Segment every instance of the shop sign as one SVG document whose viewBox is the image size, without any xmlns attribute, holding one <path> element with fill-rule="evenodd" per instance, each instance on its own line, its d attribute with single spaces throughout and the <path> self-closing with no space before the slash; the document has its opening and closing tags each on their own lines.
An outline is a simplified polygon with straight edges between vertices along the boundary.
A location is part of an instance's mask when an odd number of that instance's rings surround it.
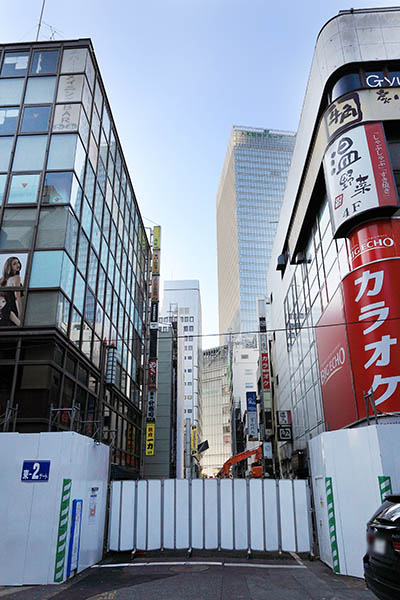
<svg viewBox="0 0 400 600">
<path fill-rule="evenodd" d="M 339 287 L 316 326 L 316 339 L 324 415 L 324 419 L 329 430 L 335 430 L 343 427 L 358 420 L 358 415 L 353 390 L 350 358 L 349 354 L 341 288 Z"/>
<path fill-rule="evenodd" d="M 147 408 L 146 419 L 151 422 L 155 420 L 156 408 L 156 392 L 154 391 L 149 391 L 148 394 Z"/>
<path fill-rule="evenodd" d="M 256 392 L 246 392 L 247 410 L 248 436 L 248 440 L 254 441 L 258 439 L 258 432 L 257 409 L 257 399 Z"/>
<path fill-rule="evenodd" d="M 149 359 L 148 364 L 148 389 L 151 390 L 155 390 L 157 385 L 157 360 L 155 359 Z"/>
<path fill-rule="evenodd" d="M 400 220 L 396 218 L 390 219 L 382 219 L 364 224 L 354 229 L 348 236 L 348 251 L 351 268 L 354 269 L 362 265 L 378 260 L 400 256 Z"/>
<path fill-rule="evenodd" d="M 191 432 L 191 455 L 193 456 L 197 456 L 198 454 L 198 430 L 196 425 L 192 425 Z"/>
<path fill-rule="evenodd" d="M 350 223 L 356 220 L 367 211 L 374 209 L 378 217 L 382 207 L 397 206 L 398 201 L 382 125 L 380 122 L 355 127 L 338 138 L 327 150 L 324 157 L 324 170 L 335 237 L 343 237 L 349 229 Z"/>
<path fill-rule="evenodd" d="M 292 427 L 290 426 L 278 426 L 277 430 L 278 436 L 278 441 L 283 441 L 281 442 L 288 441 L 292 441 Z"/>
<path fill-rule="evenodd" d="M 355 390 L 359 416 L 365 417 L 364 394 L 373 391 L 376 406 L 380 412 L 396 412 L 400 410 L 400 295 L 398 291 L 398 283 L 400 276 L 400 259 L 390 259 L 375 262 L 359 268 L 347 275 L 342 282 L 343 287 L 345 314 Z"/>
<path fill-rule="evenodd" d="M 153 276 L 156 275 L 160 275 L 160 250 L 158 249 L 154 249 L 153 251 L 152 264 L 152 272 Z"/>
<path fill-rule="evenodd" d="M 264 391 L 266 391 L 270 390 L 270 381 L 269 360 L 268 354 L 269 353 L 265 352 L 261 354 L 262 364 L 262 387 Z"/>
<path fill-rule="evenodd" d="M 161 231 L 161 227 L 159 226 L 155 226 L 153 229 L 153 249 L 160 249 Z"/>
<path fill-rule="evenodd" d="M 154 323 L 154 322 L 158 323 L 158 302 L 154 301 L 152 301 L 151 304 L 151 316 L 150 321 Z"/>
<path fill-rule="evenodd" d="M 357 92 L 354 92 L 342 97 L 329 106 L 324 116 L 328 137 L 329 140 L 335 135 L 355 124 L 360 123 L 363 119 L 363 115 L 361 107 L 359 95 Z"/>
<path fill-rule="evenodd" d="M 277 411 L 277 424 L 280 426 L 284 426 L 291 425 L 292 421 L 291 416 L 291 412 L 292 411 L 288 410 L 283 411 L 281 410 L 282 411 Z"/>
<path fill-rule="evenodd" d="M 145 452 L 146 456 L 150 456 L 154 455 L 155 451 L 155 424 L 153 423 L 147 423 L 146 428 L 146 443 Z"/>
<path fill-rule="evenodd" d="M 154 301 L 159 301 L 159 281 L 160 277 L 158 276 L 154 276 L 152 277 L 152 281 L 151 300 Z"/>
</svg>

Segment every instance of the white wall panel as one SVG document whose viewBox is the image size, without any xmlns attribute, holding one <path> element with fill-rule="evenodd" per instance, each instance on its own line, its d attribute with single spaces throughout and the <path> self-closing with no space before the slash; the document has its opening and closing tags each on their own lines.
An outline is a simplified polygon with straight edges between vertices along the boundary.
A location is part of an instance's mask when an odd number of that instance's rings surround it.
<svg viewBox="0 0 400 600">
<path fill-rule="evenodd" d="M 296 552 L 307 552 L 310 547 L 310 519 L 304 516 L 309 516 L 307 487 L 309 486 L 305 480 L 293 480 L 293 486 L 295 506 L 295 516 L 297 544 Z"/>
<path fill-rule="evenodd" d="M 119 551 L 119 538 L 120 516 L 120 509 L 122 481 L 113 481 L 111 486 L 110 503 L 109 531 L 109 546 L 110 550 L 115 551 Z"/>
<path fill-rule="evenodd" d="M 191 514 L 192 533 L 191 544 L 192 548 L 204 548 L 203 531 L 204 520 L 203 515 L 204 498 L 203 495 L 204 484 L 206 484 L 208 480 L 201 479 L 192 480 L 192 491 Z"/>
<path fill-rule="evenodd" d="M 164 494 L 163 505 L 164 509 L 163 518 L 163 548 L 172 549 L 175 547 L 175 482 L 178 480 L 164 480 Z"/>
<path fill-rule="evenodd" d="M 264 528 L 262 488 L 262 479 L 253 479 L 249 481 L 250 503 L 250 549 L 264 551 Z"/>
<path fill-rule="evenodd" d="M 273 551 L 279 549 L 278 520 L 277 489 L 276 480 L 263 480 L 264 492 L 264 510 L 266 547 L 266 551 Z"/>
<path fill-rule="evenodd" d="M 150 480 L 148 483 L 148 533 L 147 550 L 153 550 L 161 548 L 161 481 L 157 480 Z"/>
<path fill-rule="evenodd" d="M 124 551 L 132 550 L 134 547 L 134 525 L 136 492 L 135 488 L 136 484 L 135 481 L 122 481 L 122 497 L 120 523 L 120 539 L 119 550 Z"/>
<path fill-rule="evenodd" d="M 204 496 L 205 508 L 205 549 L 214 549 L 218 548 L 218 482 L 214 479 L 204 480 L 205 487 L 204 491 L 205 497 Z"/>
<path fill-rule="evenodd" d="M 135 548 L 141 550 L 147 550 L 147 525 L 148 527 L 147 519 L 147 489 L 148 481 L 143 480 L 138 482 L 137 487 L 137 510 L 136 533 L 136 541 Z"/>
<path fill-rule="evenodd" d="M 296 551 L 296 544 L 294 524 L 294 512 L 292 486 L 292 480 L 279 480 L 280 513 L 281 537 L 282 549 L 284 551 Z"/>
<path fill-rule="evenodd" d="M 248 533 L 247 510 L 247 491 L 246 480 L 242 479 L 233 479 L 234 497 L 234 545 L 235 549 L 248 549 Z"/>
<path fill-rule="evenodd" d="M 182 549 L 189 548 L 189 489 L 188 480 L 178 479 L 176 481 L 176 549 Z"/>
<path fill-rule="evenodd" d="M 234 548 L 233 531 L 233 480 L 229 479 L 224 479 L 219 481 L 220 489 L 220 518 L 221 538 L 220 543 L 222 549 L 227 549 L 231 550 Z"/>
</svg>

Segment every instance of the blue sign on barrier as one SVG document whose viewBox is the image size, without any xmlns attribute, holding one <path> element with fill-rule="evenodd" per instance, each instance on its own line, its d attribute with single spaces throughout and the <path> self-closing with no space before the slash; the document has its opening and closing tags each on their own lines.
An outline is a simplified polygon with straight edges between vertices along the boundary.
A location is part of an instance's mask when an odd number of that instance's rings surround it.
<svg viewBox="0 0 400 600">
<path fill-rule="evenodd" d="M 49 481 L 50 461 L 36 460 L 38 461 L 24 461 L 23 463 L 21 475 L 21 481 L 45 482 Z"/>
</svg>

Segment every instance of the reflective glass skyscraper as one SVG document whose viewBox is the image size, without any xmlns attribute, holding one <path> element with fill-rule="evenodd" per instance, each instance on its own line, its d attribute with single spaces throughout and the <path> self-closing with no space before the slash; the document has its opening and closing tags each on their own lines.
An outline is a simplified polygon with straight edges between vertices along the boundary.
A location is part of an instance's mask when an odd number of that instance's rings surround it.
<svg viewBox="0 0 400 600">
<path fill-rule="evenodd" d="M 266 296 L 266 275 L 276 228 L 295 141 L 295 133 L 272 130 L 234 126 L 231 132 L 217 196 L 218 289 L 219 293 L 219 325 L 220 333 L 254 331 L 258 329 L 256 307 L 256 296 Z"/>
</svg>

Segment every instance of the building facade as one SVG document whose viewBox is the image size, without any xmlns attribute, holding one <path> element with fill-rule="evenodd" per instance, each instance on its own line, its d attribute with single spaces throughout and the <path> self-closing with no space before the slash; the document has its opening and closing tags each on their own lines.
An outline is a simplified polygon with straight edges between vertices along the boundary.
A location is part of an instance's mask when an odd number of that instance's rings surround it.
<svg viewBox="0 0 400 600">
<path fill-rule="evenodd" d="M 400 251 L 398 240 L 399 220 L 398 185 L 400 181 L 400 122 L 395 107 L 400 94 L 398 43 L 400 32 L 400 10 L 395 8 L 342 11 L 322 28 L 318 38 L 303 106 L 296 143 L 268 274 L 271 314 L 269 327 L 275 329 L 272 351 L 273 394 L 276 407 L 283 411 L 292 411 L 293 440 L 280 446 L 280 459 L 287 472 L 296 473 L 296 454 L 306 447 L 308 440 L 323 431 L 365 424 L 367 404 L 371 414 L 374 404 L 380 414 L 391 413 L 394 420 L 400 409 L 399 341 L 398 320 L 400 316 L 396 290 Z"/>
<path fill-rule="evenodd" d="M 232 454 L 232 416 L 233 404 L 232 381 L 232 361 L 228 345 L 204 350 L 202 354 L 201 377 L 202 428 L 204 440 L 208 440 L 209 447 L 201 457 L 202 473 L 208 477 L 216 475 L 224 463 Z"/>
<path fill-rule="evenodd" d="M 266 296 L 266 277 L 270 256 L 295 140 L 295 133 L 253 128 L 233 127 L 230 137 L 217 195 L 217 231 L 218 277 L 219 328 L 221 336 L 221 343 L 225 341 L 221 335 L 228 332 L 258 332 L 258 325 L 256 301 L 257 296 Z"/>
<path fill-rule="evenodd" d="M 196 425 L 199 439 L 202 435 L 202 420 L 200 396 L 200 378 L 199 374 L 201 353 L 201 339 L 202 325 L 200 287 L 198 280 L 170 280 L 164 282 L 162 306 L 159 319 L 161 331 L 167 331 L 170 323 L 177 323 L 178 348 L 177 367 L 177 472 L 177 478 L 183 478 L 184 456 L 184 427 L 186 419 L 190 419 L 192 427 Z"/>
<path fill-rule="evenodd" d="M 0 284 L 0 412 L 3 416 L 3 430 L 9 430 L 15 422 L 18 431 L 25 432 L 71 428 L 111 444 L 113 464 L 139 473 L 141 439 L 147 295 L 150 249 L 90 39 L 0 46 L 0 269 L 2 273 Z"/>
</svg>

